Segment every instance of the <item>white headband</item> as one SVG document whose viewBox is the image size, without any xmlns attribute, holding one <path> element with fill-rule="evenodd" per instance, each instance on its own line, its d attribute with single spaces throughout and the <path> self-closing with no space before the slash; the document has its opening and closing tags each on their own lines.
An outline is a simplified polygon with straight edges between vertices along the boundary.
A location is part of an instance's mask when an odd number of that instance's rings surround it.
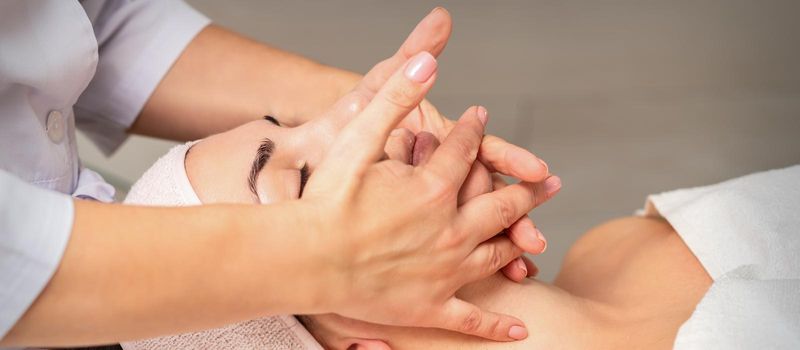
<svg viewBox="0 0 800 350">
<path fill-rule="evenodd" d="M 311 335 L 293 315 L 280 315 L 253 320 L 204 331 L 123 343 L 123 349 L 131 350 L 201 348 L 218 349 L 296 349 L 321 350 L 322 348 Z M 197 142 L 195 141 L 173 147 L 168 153 L 157 160 L 132 187 L 124 201 L 125 204 L 160 206 L 189 206 L 202 204 L 191 186 L 185 170 L 185 157 L 189 148 Z"/>
</svg>

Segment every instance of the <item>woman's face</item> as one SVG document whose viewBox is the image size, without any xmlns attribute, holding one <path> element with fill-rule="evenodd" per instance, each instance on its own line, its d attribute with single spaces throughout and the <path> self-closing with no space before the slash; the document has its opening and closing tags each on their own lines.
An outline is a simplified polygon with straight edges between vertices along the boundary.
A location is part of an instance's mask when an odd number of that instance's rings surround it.
<svg viewBox="0 0 800 350">
<path fill-rule="evenodd" d="M 272 117 L 247 123 L 232 130 L 211 136 L 193 145 L 186 156 L 185 165 L 187 175 L 194 191 L 202 203 L 271 203 L 300 198 L 306 180 L 311 176 L 330 146 L 344 123 L 334 118 L 322 118 L 294 128 L 283 128 Z M 334 348 L 347 348 L 355 344 L 360 348 L 375 349 L 389 349 L 385 342 L 376 339 L 387 338 L 383 333 L 391 328 L 350 320 L 334 315 L 315 315 L 304 319 L 314 326 L 310 329 L 318 340 Z M 416 135 L 405 129 L 396 129 L 388 139 L 384 150 L 388 158 L 415 165 L 424 164 L 438 146 L 438 142 L 432 134 L 423 132 Z M 471 181 L 473 189 L 460 193 L 466 198 L 488 191 L 491 187 L 490 178 L 478 176 L 478 181 Z"/>
<path fill-rule="evenodd" d="M 191 185 L 202 203 L 271 203 L 300 198 L 306 182 L 320 162 L 344 123 L 332 117 L 319 119 L 294 128 L 282 128 L 278 122 L 270 117 L 260 120 L 252 121 L 229 131 L 214 135 L 195 144 L 186 155 L 185 166 Z M 389 138 L 385 147 L 386 157 L 410 164 L 424 162 L 439 144 L 434 136 L 425 132 L 416 135 L 405 129 L 396 129 Z"/>
<path fill-rule="evenodd" d="M 229 131 L 211 136 L 194 145 L 187 154 L 185 164 L 188 178 L 202 203 L 269 203 L 299 198 L 306 180 L 325 152 L 338 129 L 329 122 L 311 122 L 295 128 L 286 128 L 279 126 L 277 121 L 268 116 L 263 119 L 250 122 Z"/>
</svg>

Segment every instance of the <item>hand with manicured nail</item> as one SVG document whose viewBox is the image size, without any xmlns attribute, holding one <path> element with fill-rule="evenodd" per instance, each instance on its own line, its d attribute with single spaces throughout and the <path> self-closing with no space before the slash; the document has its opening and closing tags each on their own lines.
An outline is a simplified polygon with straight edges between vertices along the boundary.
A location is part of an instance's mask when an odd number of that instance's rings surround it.
<svg viewBox="0 0 800 350">
<path fill-rule="evenodd" d="M 509 279 L 518 282 L 527 277 L 533 277 L 538 273 L 538 269 L 530 259 L 522 255 L 522 251 L 535 254 L 543 252 L 546 248 L 546 240 L 539 230 L 535 228 L 530 218 L 526 214 L 505 230 L 505 234 L 521 249 L 520 257 L 507 265 L 501 270 Z M 471 198 L 509 186 L 498 174 L 489 174 L 481 163 L 475 162 L 459 193 L 459 203 L 464 203 Z M 431 133 L 421 132 L 415 136 L 412 161 L 414 165 L 425 164 L 440 143 Z M 555 195 L 560 189 L 560 179 L 550 175 L 540 187 L 539 201 L 543 202 Z M 403 144 L 389 142 L 387 147 L 393 144 L 395 149 L 399 148 Z M 397 129 L 402 130 L 404 135 L 412 133 L 406 129 Z M 479 107 L 479 113 L 486 113 L 484 107 Z M 394 154 L 402 154 L 395 150 Z"/>
<path fill-rule="evenodd" d="M 491 174 L 500 173 L 528 182 L 542 182 L 550 175 L 546 163 L 528 151 L 495 136 L 486 135 L 482 141 L 478 156 L 479 161 L 473 167 L 460 195 L 460 201 L 473 195 L 486 192 L 486 184 L 499 184 Z M 409 58 L 422 51 L 428 51 L 436 57 L 445 49 L 452 27 L 452 20 L 448 12 L 442 8 L 436 8 L 420 22 L 395 54 L 374 67 L 347 97 L 360 100 L 361 106 L 371 99 L 391 74 Z M 414 134 L 425 133 L 437 143 L 443 141 L 455 126 L 455 122 L 444 117 L 428 100 L 424 100 L 398 123 L 398 127 L 406 129 Z M 524 216 L 508 229 L 508 237 L 525 252 L 533 254 L 542 253 L 545 245 L 542 239 L 537 236 L 534 226 L 528 217 Z M 511 264 L 502 270 L 511 280 L 520 281 L 522 272 L 517 264 Z"/>
<path fill-rule="evenodd" d="M 325 247 L 320 259 L 326 262 L 321 273 L 330 284 L 320 310 L 374 323 L 442 328 L 502 341 L 524 338 L 527 334 L 521 321 L 513 317 L 488 312 L 455 297 L 455 292 L 465 284 L 487 277 L 518 257 L 522 251 L 506 236 L 495 236 L 548 197 L 538 184 L 523 182 L 475 197 L 459 205 L 459 192 L 477 158 L 487 117 L 485 110 L 476 107 L 468 109 L 441 145 L 421 164 L 416 167 L 397 160 L 384 160 L 384 149 L 391 132 L 403 117 L 420 103 L 435 80 L 437 65 L 432 55 L 424 52 L 413 57 L 398 69 L 363 110 L 341 130 L 306 186 L 303 197 L 298 201 L 310 218 L 308 223 L 310 232 L 320 232 L 318 246 Z"/>
<path fill-rule="evenodd" d="M 302 201 L 313 202 L 321 222 L 329 222 L 330 216 L 321 214 L 328 211 L 350 219 L 324 226 L 331 232 L 349 231 L 348 240 L 332 233 L 323 236 L 339 238 L 335 242 L 323 241 L 327 251 L 344 254 L 325 266 L 347 267 L 344 272 L 352 278 L 336 282 L 352 288 L 340 302 L 353 304 L 342 309 L 336 298 L 326 297 L 328 303 L 326 311 L 377 323 L 445 328 L 497 340 L 509 340 L 526 336 L 520 321 L 512 317 L 487 313 L 452 296 L 461 285 L 494 273 L 504 265 L 503 272 L 516 282 L 537 271 L 533 263 L 518 258 L 524 251 L 539 252 L 544 248 L 525 213 L 550 197 L 541 185 L 524 182 L 487 194 L 493 181 L 488 169 L 540 182 L 547 173 L 546 166 L 527 151 L 490 136 L 481 137 L 488 116 L 484 108 L 471 108 L 457 125 L 435 113 L 426 113 L 427 119 L 420 119 L 424 94 L 435 79 L 436 67 L 434 58 L 426 52 L 413 55 L 423 48 L 432 48 L 435 55 L 443 49 L 450 25 L 446 11 L 438 9 L 424 19 L 394 56 L 375 66 L 358 86 L 332 108 L 330 115 L 310 122 L 330 124 L 328 137 L 333 143 L 309 182 Z M 405 154 L 401 150 L 413 142 L 424 144 L 426 139 L 432 144 L 445 140 L 441 149 Z M 330 182 L 316 197 L 314 190 L 317 182 Z M 373 306 L 375 299 L 385 306 L 379 314 Z M 361 200 L 364 207 L 355 212 L 351 206 Z M 452 150 L 466 151 L 473 147 L 475 154 L 458 154 Z M 415 257 L 413 249 L 424 249 L 426 255 Z M 466 144 L 469 127 L 473 127 L 471 144 Z M 361 240 L 384 242 L 377 248 Z M 482 157 L 489 168 L 473 160 Z M 420 166 L 408 168 L 409 159 Z M 369 292 L 370 288 L 378 288 L 385 293 Z M 509 235 L 496 236 L 507 228 Z M 398 125 L 406 128 L 390 131 Z M 343 209 L 336 212 L 329 205 Z M 431 267 L 446 262 L 445 267 Z M 451 155 L 435 157 L 442 152 Z M 429 130 L 438 134 L 419 132 Z"/>
<path fill-rule="evenodd" d="M 309 122 L 327 124 L 329 132 L 318 135 L 318 138 L 325 138 L 332 142 L 340 130 L 371 100 L 393 72 L 415 54 L 424 51 L 428 51 L 435 56 L 441 53 L 446 45 L 451 31 L 452 23 L 449 13 L 444 8 L 436 8 L 420 22 L 393 56 L 375 65 L 356 87 L 346 95 L 326 114 Z M 483 138 L 478 157 L 481 161 L 473 164 L 468 177 L 459 193 L 459 204 L 474 196 L 505 185 L 496 174 L 501 173 L 529 182 L 541 182 L 549 175 L 546 164 L 529 152 L 494 136 L 487 135 Z M 412 135 L 417 134 L 416 143 L 420 145 L 433 144 L 438 145 L 450 132 L 456 123 L 442 116 L 434 106 L 424 100 L 397 124 L 407 143 Z M 510 239 L 525 252 L 532 254 L 538 254 L 544 251 L 545 242 L 537 236 L 533 223 L 526 215 L 506 229 Z M 512 280 L 520 281 L 534 269 L 522 271 L 519 264 L 510 264 L 501 271 Z M 392 149 L 387 149 L 386 154 L 391 157 Z M 481 113 L 485 114 L 486 110 L 482 108 Z"/>
</svg>

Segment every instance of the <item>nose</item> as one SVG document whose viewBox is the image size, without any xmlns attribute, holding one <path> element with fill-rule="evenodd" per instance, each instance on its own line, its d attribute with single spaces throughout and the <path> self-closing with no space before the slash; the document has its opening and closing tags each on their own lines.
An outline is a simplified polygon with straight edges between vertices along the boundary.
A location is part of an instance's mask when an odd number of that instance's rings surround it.
<svg viewBox="0 0 800 350">
<path fill-rule="evenodd" d="M 331 107 L 328 111 L 318 118 L 302 126 L 308 128 L 306 135 L 313 136 L 303 138 L 303 149 L 311 150 L 304 157 L 309 163 L 309 167 L 313 168 L 314 165 L 319 163 L 326 153 L 339 133 L 347 124 L 351 120 L 357 116 L 369 102 L 366 96 L 356 90 L 345 95 Z"/>
</svg>

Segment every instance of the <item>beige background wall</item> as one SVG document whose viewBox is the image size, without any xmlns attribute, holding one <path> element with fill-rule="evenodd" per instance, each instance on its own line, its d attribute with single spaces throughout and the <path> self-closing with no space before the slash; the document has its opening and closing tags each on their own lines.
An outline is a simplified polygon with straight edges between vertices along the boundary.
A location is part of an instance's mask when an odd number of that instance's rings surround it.
<svg viewBox="0 0 800 350">
<path fill-rule="evenodd" d="M 416 22 L 437 4 L 450 9 L 455 22 L 454 35 L 441 61 L 440 78 L 429 98 L 448 115 L 457 116 L 469 104 L 484 104 L 491 113 L 490 131 L 523 146 L 543 157 L 564 180 L 563 193 L 531 215 L 549 239 L 549 250 L 537 260 L 545 279 L 553 278 L 568 247 L 584 231 L 606 219 L 629 214 L 642 205 L 647 194 L 682 187 L 707 184 L 751 172 L 800 163 L 800 47 L 798 43 L 800 2 L 792 1 L 478 1 L 446 1 L 435 3 L 423 1 L 234 1 L 190 0 L 192 4 L 221 24 L 255 38 L 333 65 L 361 72 L 392 53 Z M 79 144 L 85 162 L 109 175 L 122 187 L 134 181 L 171 143 L 135 137 L 111 159 L 105 159 L 83 139 Z"/>
</svg>

